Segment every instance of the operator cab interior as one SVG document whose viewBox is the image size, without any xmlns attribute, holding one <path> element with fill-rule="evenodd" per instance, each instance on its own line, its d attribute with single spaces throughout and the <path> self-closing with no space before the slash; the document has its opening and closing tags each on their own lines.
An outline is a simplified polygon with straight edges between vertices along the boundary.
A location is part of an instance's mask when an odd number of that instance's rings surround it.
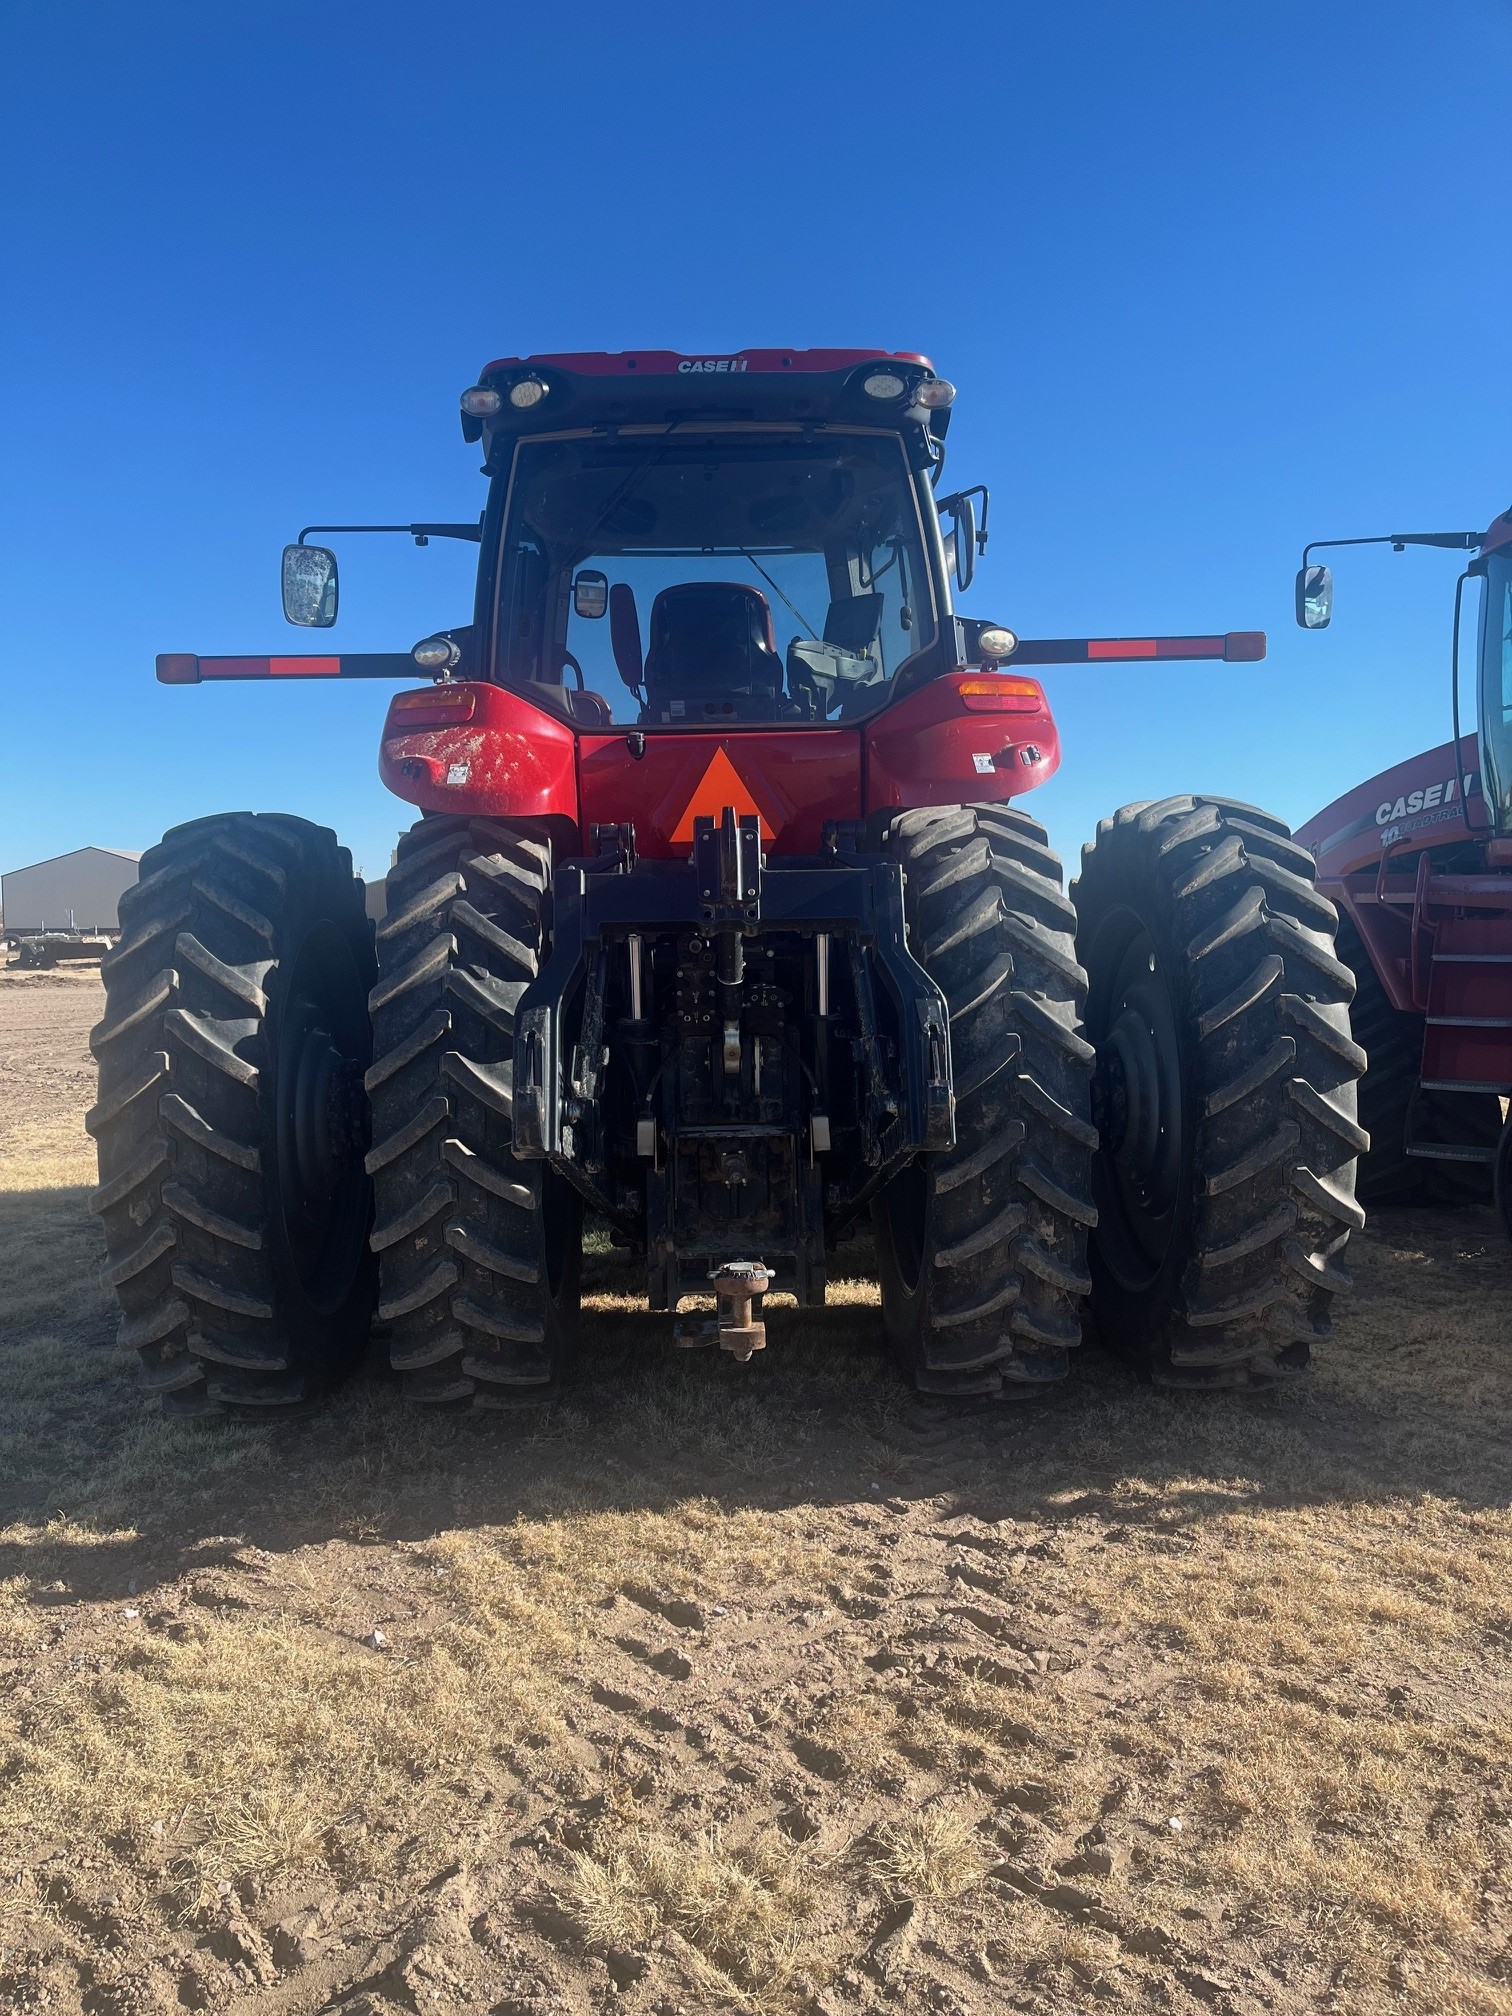
<svg viewBox="0 0 1512 2016">
<path fill-rule="evenodd" d="M 526 440 L 516 447 L 502 534 L 495 627 L 500 675 L 587 725 L 693 726 L 833 722 L 866 715 L 884 703 L 902 665 L 933 642 L 938 620 L 921 528 L 921 497 L 896 434 L 781 428 L 734 428 L 695 436 L 677 426 Z"/>
</svg>

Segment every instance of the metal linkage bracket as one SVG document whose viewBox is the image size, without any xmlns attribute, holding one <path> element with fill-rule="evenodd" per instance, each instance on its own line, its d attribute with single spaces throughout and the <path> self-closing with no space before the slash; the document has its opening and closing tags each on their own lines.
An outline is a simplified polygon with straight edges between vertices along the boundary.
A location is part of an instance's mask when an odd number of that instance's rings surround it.
<svg viewBox="0 0 1512 2016">
<path fill-rule="evenodd" d="M 737 828 L 733 857 L 726 818 L 703 844 L 716 854 L 703 864 L 658 861 L 611 869 L 606 860 L 561 862 L 554 879 L 552 940 L 549 954 L 517 1005 L 514 1075 L 514 1144 L 516 1155 L 547 1158 L 598 1207 L 619 1223 L 624 1216 L 605 1200 L 564 1139 L 571 1059 L 563 1050 L 588 977 L 589 955 L 603 940 L 686 930 L 712 901 L 723 914 L 717 926 L 738 943 L 750 931 L 822 933 L 853 946 L 869 1088 L 878 1094 L 879 1157 L 862 1186 L 834 1200 L 847 1223 L 913 1154 L 940 1152 L 955 1142 L 948 1013 L 941 991 L 912 955 L 906 939 L 901 868 L 881 855 L 782 860 L 762 866 L 757 822 L 749 820 L 749 838 Z M 872 979 L 891 998 L 900 1053 L 902 1110 L 887 1112 L 888 1069 L 876 1027 Z M 875 957 L 857 956 L 869 945 Z"/>
<path fill-rule="evenodd" d="M 749 936 L 760 921 L 762 872 L 759 820 L 753 815 L 738 818 L 734 807 L 726 806 L 717 826 L 711 817 L 700 816 L 694 819 L 694 863 L 698 882 L 701 919 L 709 929 L 734 928 Z"/>
</svg>

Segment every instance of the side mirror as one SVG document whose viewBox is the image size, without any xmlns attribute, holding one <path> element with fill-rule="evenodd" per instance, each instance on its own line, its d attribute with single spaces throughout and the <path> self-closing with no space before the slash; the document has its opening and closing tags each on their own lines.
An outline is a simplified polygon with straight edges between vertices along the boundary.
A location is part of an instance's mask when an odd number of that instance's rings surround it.
<svg viewBox="0 0 1512 2016">
<path fill-rule="evenodd" d="M 573 599 L 575 612 L 580 618 L 601 619 L 607 614 L 609 599 L 609 586 L 607 577 L 602 571 L 585 569 L 578 574 L 573 583 Z"/>
<path fill-rule="evenodd" d="M 952 539 L 954 575 L 958 588 L 963 592 L 969 588 L 975 572 L 977 544 L 975 510 L 970 495 L 960 495 L 952 501 L 953 527 Z"/>
<path fill-rule="evenodd" d="M 282 606 L 286 622 L 302 627 L 327 628 L 333 626 L 337 617 L 339 586 L 336 556 L 327 548 L 289 544 L 283 549 L 281 573 Z"/>
<path fill-rule="evenodd" d="M 1304 629 L 1316 630 L 1328 627 L 1331 619 L 1332 589 L 1331 570 L 1326 566 L 1314 564 L 1303 567 L 1296 576 L 1295 593 L 1296 622 Z"/>
</svg>

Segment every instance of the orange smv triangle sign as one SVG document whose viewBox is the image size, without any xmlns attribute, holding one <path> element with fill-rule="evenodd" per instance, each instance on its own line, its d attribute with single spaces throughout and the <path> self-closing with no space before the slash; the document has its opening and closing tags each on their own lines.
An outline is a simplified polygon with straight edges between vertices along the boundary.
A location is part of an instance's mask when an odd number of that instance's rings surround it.
<svg viewBox="0 0 1512 2016">
<path fill-rule="evenodd" d="M 694 818 L 706 815 L 718 821 L 725 806 L 733 806 L 738 815 L 755 815 L 758 819 L 763 840 L 769 840 L 776 836 L 769 819 L 756 802 L 722 746 L 715 751 L 670 837 L 674 844 L 692 843 Z"/>
</svg>

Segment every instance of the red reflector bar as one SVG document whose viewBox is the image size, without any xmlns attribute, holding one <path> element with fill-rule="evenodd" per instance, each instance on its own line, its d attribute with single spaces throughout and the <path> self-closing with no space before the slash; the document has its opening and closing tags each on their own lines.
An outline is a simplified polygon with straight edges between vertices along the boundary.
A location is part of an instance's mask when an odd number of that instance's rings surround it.
<svg viewBox="0 0 1512 2016">
<path fill-rule="evenodd" d="M 1086 660 L 1127 660 L 1157 657 L 1157 639 L 1116 640 L 1094 639 L 1086 642 Z"/>
<path fill-rule="evenodd" d="M 244 679 L 288 677 L 340 677 L 341 661 L 339 656 L 270 657 L 201 657 L 200 662 L 202 678 Z"/>
<path fill-rule="evenodd" d="M 1228 662 L 1255 662 L 1265 657 L 1266 641 L 1264 632 L 1244 632 L 1205 636 L 1108 639 L 1021 639 L 1013 659 L 1014 665 L 1161 660 L 1220 660 Z"/>
<path fill-rule="evenodd" d="M 206 680 L 258 680 L 292 678 L 389 679 L 414 679 L 418 669 L 411 653 L 367 654 L 338 655 L 232 656 L 201 657 L 190 654 L 161 654 L 156 661 L 159 683 L 190 684 Z"/>
</svg>

